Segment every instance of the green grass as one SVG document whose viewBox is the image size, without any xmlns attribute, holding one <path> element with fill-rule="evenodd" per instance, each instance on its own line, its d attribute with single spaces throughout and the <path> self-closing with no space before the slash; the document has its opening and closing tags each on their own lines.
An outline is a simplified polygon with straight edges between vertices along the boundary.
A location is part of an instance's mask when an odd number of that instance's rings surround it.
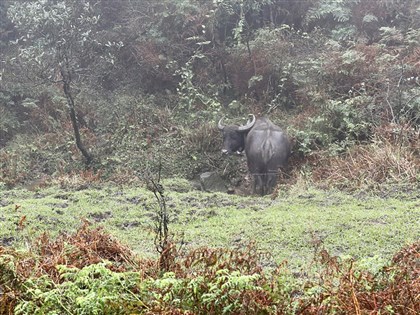
<svg viewBox="0 0 420 315">
<path fill-rule="evenodd" d="M 321 242 L 332 255 L 353 257 L 370 269 L 385 264 L 399 248 L 420 238 L 420 197 L 415 193 L 386 197 L 364 194 L 349 195 L 338 191 L 301 190 L 293 189 L 275 200 L 265 197 L 245 197 L 216 193 L 207 193 L 195 191 L 177 192 L 168 189 L 166 193 L 171 222 L 169 227 L 178 240 L 183 240 L 185 248 L 195 248 L 200 246 L 223 247 L 242 247 L 254 240 L 258 248 L 271 254 L 273 259 L 266 259 L 265 263 L 288 261 L 291 269 L 307 268 L 313 256 L 315 244 Z M 142 188 L 110 186 L 102 186 L 96 188 L 74 191 L 52 187 L 33 192 L 24 189 L 4 190 L 0 192 L 0 244 L 9 244 L 18 248 L 27 246 L 36 236 L 45 231 L 54 236 L 61 232 L 73 232 L 80 226 L 82 218 L 103 226 L 106 230 L 143 256 L 152 257 L 156 255 L 153 243 L 153 217 L 158 207 L 152 193 Z M 26 216 L 23 229 L 18 228 L 22 216 Z"/>
</svg>

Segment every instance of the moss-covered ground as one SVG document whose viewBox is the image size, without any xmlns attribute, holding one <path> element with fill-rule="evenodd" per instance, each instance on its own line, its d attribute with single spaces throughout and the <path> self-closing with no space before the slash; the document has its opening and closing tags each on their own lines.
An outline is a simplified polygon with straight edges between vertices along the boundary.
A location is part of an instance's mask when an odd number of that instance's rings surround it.
<svg viewBox="0 0 420 315">
<path fill-rule="evenodd" d="M 238 248 L 254 241 L 259 249 L 270 254 L 265 261 L 268 267 L 272 263 L 287 260 L 291 268 L 296 270 L 307 268 L 312 259 L 315 247 L 322 245 L 333 255 L 352 257 L 370 269 L 380 268 L 403 246 L 420 239 L 420 197 L 417 190 L 406 193 L 378 194 L 359 192 L 350 194 L 338 191 L 323 191 L 310 188 L 291 188 L 273 200 L 269 197 L 247 197 L 216 193 L 207 193 L 189 189 L 187 183 L 173 181 L 166 186 L 166 204 L 170 217 L 169 228 L 181 248 L 194 248 L 202 246 Z M 52 187 L 31 191 L 25 188 L 0 191 L 0 245 L 8 245 L 18 248 L 25 248 L 36 237 L 46 231 L 53 237 L 61 232 L 75 232 L 83 220 L 89 220 L 95 225 L 99 225 L 141 255 L 148 257 L 158 256 L 154 246 L 155 215 L 159 207 L 153 193 L 143 187 L 108 185 L 98 185 L 80 189 L 72 189 Z"/>
</svg>

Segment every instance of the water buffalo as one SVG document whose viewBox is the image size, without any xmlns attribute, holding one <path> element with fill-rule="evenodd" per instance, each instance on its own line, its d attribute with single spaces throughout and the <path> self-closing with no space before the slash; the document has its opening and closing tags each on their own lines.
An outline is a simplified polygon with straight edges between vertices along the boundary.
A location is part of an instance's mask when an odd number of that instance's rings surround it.
<svg viewBox="0 0 420 315">
<path fill-rule="evenodd" d="M 286 167 L 291 150 L 291 146 L 288 138 L 284 131 L 274 124 L 267 118 L 260 118 L 256 119 L 254 115 L 249 115 L 253 118 L 242 126 L 230 125 L 224 126 L 221 118 L 217 126 L 223 135 L 223 146 L 222 153 L 229 154 L 245 151 L 249 172 L 254 176 L 253 189 L 253 194 L 258 193 L 262 195 L 270 193 L 276 185 L 279 169 Z"/>
</svg>

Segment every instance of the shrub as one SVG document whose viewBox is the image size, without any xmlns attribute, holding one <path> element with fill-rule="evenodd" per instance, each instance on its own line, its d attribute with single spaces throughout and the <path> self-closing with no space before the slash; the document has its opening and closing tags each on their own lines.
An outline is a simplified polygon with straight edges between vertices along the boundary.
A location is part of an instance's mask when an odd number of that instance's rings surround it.
<svg viewBox="0 0 420 315">
<path fill-rule="evenodd" d="M 319 163 L 320 167 L 316 168 L 313 173 L 313 177 L 316 182 L 325 184 L 329 186 L 351 189 L 369 188 L 373 188 L 383 184 L 392 184 L 415 183 L 419 181 L 418 164 L 418 153 L 415 152 L 401 142 L 392 142 L 384 137 L 377 135 L 373 143 L 369 145 L 359 145 L 347 150 L 344 154 L 334 157 L 324 157 Z M 419 142 L 418 138 L 413 141 L 413 146 L 418 146 Z"/>
<path fill-rule="evenodd" d="M 127 314 L 142 308 L 144 305 L 141 299 L 141 294 L 138 294 L 138 274 L 134 273 L 120 273 L 114 272 L 107 268 L 107 263 L 100 263 L 87 266 L 81 269 L 59 265 L 55 266 L 60 274 L 61 283 L 56 283 L 46 276 L 26 280 L 22 285 L 25 289 L 20 298 L 20 302 L 14 310 L 15 314 L 53 314 L 61 313 L 84 314 Z"/>
</svg>

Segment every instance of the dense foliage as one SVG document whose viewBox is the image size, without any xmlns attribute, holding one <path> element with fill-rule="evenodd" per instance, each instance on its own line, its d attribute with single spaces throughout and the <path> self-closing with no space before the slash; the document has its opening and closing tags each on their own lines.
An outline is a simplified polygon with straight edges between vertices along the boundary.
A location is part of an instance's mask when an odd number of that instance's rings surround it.
<svg viewBox="0 0 420 315">
<path fill-rule="evenodd" d="M 242 249 L 235 250 L 200 248 L 187 253 L 177 253 L 170 264 L 172 269 L 162 273 L 156 261 L 140 260 L 127 248 L 101 230 L 84 225 L 75 234 L 61 236 L 54 241 L 45 234 L 32 245 L 29 252 L 19 252 L 0 246 L 0 313 L 5 314 L 222 314 L 387 314 L 416 314 L 420 306 L 418 297 L 420 289 L 418 262 L 419 258 L 419 242 L 408 246 L 397 253 L 389 264 L 376 274 L 357 268 L 352 260 L 342 260 L 329 255 L 318 243 L 313 264 L 317 276 L 305 279 L 298 278 L 289 271 L 285 262 L 271 272 L 263 271 L 260 263 L 261 255 L 252 244 Z"/>
<path fill-rule="evenodd" d="M 351 186 L 355 175 L 346 170 L 356 168 L 376 173 L 374 183 L 392 181 L 417 181 L 419 160 L 420 81 L 420 12 L 417 1 L 369 1 L 215 0 L 149 1 L 30 0 L 1 2 L 0 45 L 2 50 L 0 90 L 0 134 L 1 182 L 10 185 L 42 177 L 84 170 L 86 166 L 102 173 L 107 178 L 129 174 L 133 170 L 155 169 L 162 162 L 164 175 L 177 175 L 191 178 L 205 170 L 224 170 L 224 175 L 230 178 L 241 168 L 234 163 L 222 162 L 218 153 L 219 137 L 213 125 L 224 114 L 236 119 L 247 114 L 267 115 L 287 129 L 295 144 L 292 164 L 298 169 L 293 176 L 303 173 L 314 180 L 327 179 L 341 186 Z M 388 163 L 383 167 L 398 170 L 398 174 L 372 169 L 373 163 L 366 167 L 368 160 L 380 160 Z"/>
</svg>

